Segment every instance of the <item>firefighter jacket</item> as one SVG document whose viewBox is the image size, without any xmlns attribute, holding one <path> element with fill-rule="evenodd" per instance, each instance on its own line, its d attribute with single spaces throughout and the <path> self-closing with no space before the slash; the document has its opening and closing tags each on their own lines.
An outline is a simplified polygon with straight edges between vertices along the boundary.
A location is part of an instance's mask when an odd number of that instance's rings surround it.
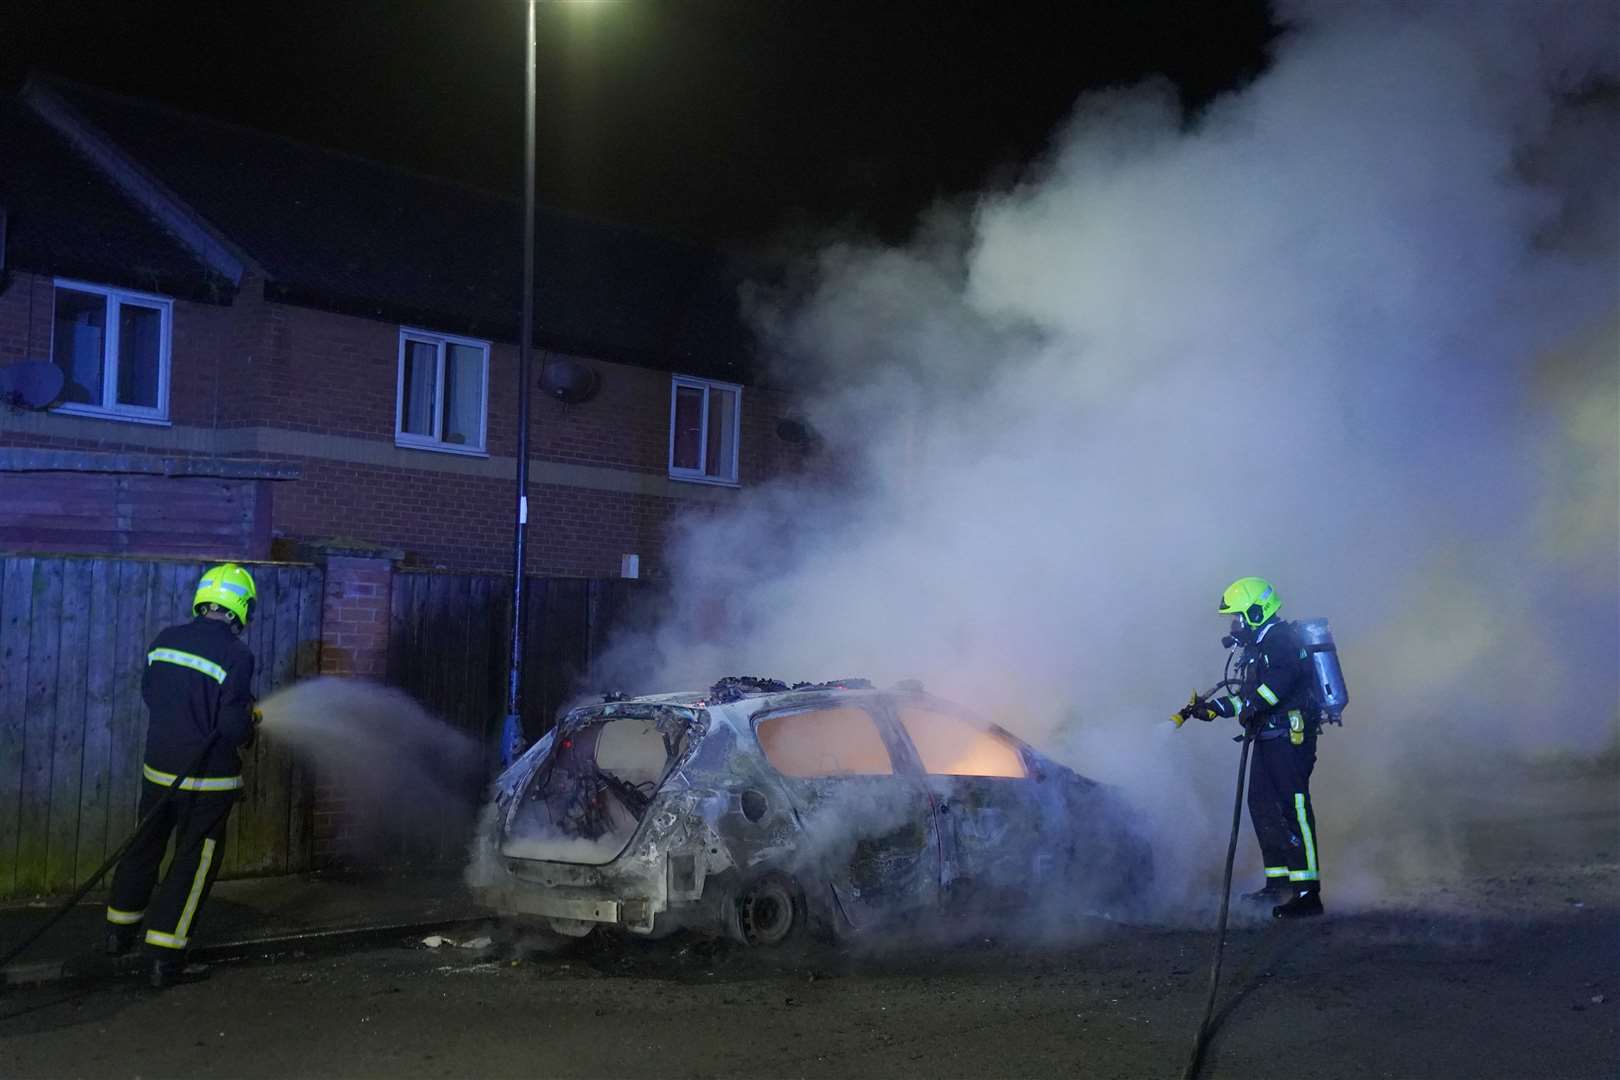
<svg viewBox="0 0 1620 1080">
<path fill-rule="evenodd" d="M 1294 623 L 1274 619 L 1260 628 L 1253 643 L 1245 645 L 1239 658 L 1236 676 L 1241 685 L 1236 692 L 1213 700 L 1210 704 L 1220 715 L 1237 718 L 1246 724 L 1256 724 L 1256 738 L 1271 739 L 1290 733 L 1291 723 L 1295 732 L 1314 735 L 1318 726 L 1316 711 L 1311 705 L 1311 663 Z"/>
<path fill-rule="evenodd" d="M 239 750 L 252 740 L 254 699 L 250 689 L 254 668 L 254 656 L 226 622 L 200 616 L 190 622 L 161 631 L 150 646 L 141 687 L 150 715 L 143 770 L 145 778 L 167 786 L 190 766 L 211 735 L 219 734 L 203 763 L 181 783 L 182 790 L 229 791 L 242 787 Z"/>
</svg>

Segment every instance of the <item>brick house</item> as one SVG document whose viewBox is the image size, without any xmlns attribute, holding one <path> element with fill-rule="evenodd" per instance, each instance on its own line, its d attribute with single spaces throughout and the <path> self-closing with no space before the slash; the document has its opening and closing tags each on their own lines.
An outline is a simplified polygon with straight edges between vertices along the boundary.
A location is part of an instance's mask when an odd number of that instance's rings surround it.
<svg viewBox="0 0 1620 1080">
<path fill-rule="evenodd" d="M 406 563 L 470 571 L 509 567 L 514 490 L 521 207 L 520 202 L 58 80 L 34 77 L 14 100 L 0 101 L 0 365 L 28 358 L 53 361 L 65 374 L 65 395 L 46 412 L 0 408 L 0 549 L 269 558 L 329 539 L 404 550 Z M 617 577 L 623 555 L 638 555 L 642 575 L 657 576 L 665 527 L 677 509 L 736 499 L 738 490 L 805 465 L 804 449 L 776 434 L 793 401 L 753 374 L 750 339 L 737 314 L 737 280 L 717 255 L 634 231 L 541 210 L 537 227 L 536 371 L 596 386 L 589 399 L 570 403 L 532 392 L 529 571 L 554 576 Z"/>
</svg>

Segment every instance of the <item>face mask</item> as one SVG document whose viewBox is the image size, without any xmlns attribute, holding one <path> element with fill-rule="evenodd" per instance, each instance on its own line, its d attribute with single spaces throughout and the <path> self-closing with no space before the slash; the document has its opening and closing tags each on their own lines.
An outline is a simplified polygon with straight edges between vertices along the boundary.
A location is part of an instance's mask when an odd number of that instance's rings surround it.
<svg viewBox="0 0 1620 1080">
<path fill-rule="evenodd" d="M 1229 634 L 1222 637 L 1221 642 L 1222 646 L 1229 649 L 1250 644 L 1254 641 L 1254 633 L 1240 615 L 1232 620 Z"/>
</svg>

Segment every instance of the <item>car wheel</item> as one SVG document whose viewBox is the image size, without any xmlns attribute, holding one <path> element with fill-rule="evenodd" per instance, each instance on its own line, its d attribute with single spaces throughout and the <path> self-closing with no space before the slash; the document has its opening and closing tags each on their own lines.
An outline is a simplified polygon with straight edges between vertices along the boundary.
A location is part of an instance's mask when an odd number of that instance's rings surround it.
<svg viewBox="0 0 1620 1080">
<path fill-rule="evenodd" d="M 770 947 L 778 946 L 803 937 L 808 923 L 807 909 L 802 893 L 793 880 L 781 874 L 768 874 L 751 882 L 739 892 L 736 899 L 737 925 L 742 940 L 751 946 Z"/>
</svg>

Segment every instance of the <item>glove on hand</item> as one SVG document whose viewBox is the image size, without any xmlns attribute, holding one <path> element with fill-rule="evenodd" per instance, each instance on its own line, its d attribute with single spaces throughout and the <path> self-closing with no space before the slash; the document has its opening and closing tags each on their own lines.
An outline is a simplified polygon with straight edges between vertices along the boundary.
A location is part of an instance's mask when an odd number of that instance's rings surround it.
<svg viewBox="0 0 1620 1080">
<path fill-rule="evenodd" d="M 1195 691 L 1190 695 L 1189 703 L 1171 717 L 1177 728 L 1194 716 L 1206 722 L 1212 720 L 1215 714 L 1213 709 L 1209 702 Z"/>
</svg>

